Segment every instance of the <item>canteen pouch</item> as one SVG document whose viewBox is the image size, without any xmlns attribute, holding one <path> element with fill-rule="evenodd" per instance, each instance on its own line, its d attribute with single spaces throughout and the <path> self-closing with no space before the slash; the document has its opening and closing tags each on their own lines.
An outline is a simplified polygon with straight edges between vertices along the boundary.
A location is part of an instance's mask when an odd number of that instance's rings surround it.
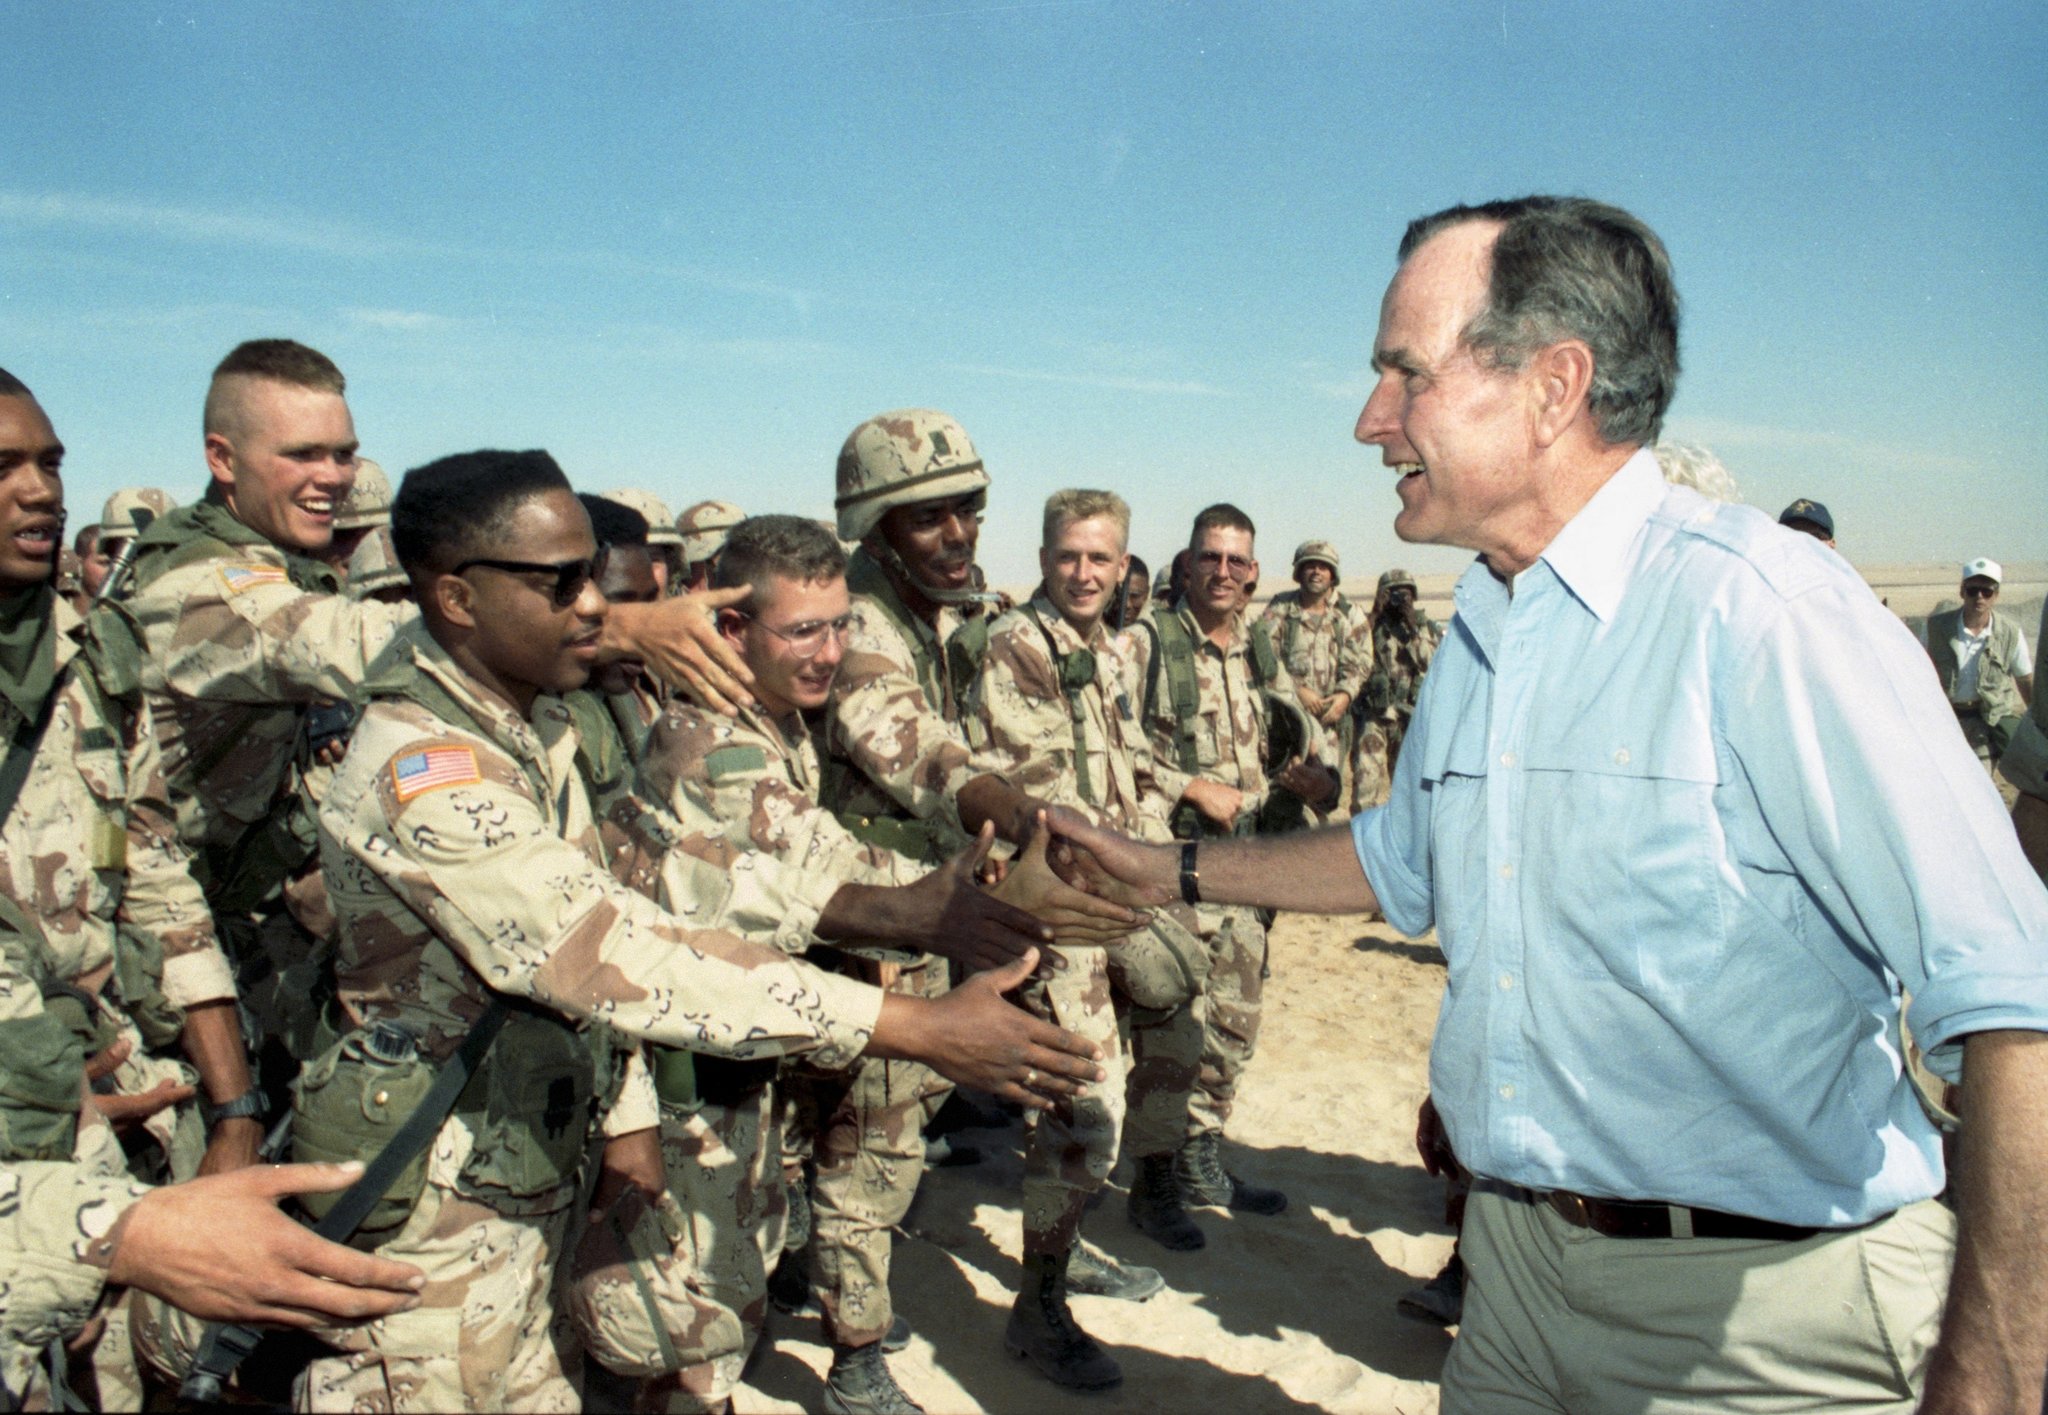
<svg viewBox="0 0 2048 1415">
<path fill-rule="evenodd" d="M 313 1060 L 294 1081 L 290 1158 L 300 1163 L 372 1162 L 427 1095 L 439 1068 L 419 1054 L 412 1032 L 396 1023 L 384 1022 L 351 1031 Z M 429 1147 L 411 1159 L 358 1227 L 354 1247 L 375 1247 L 360 1240 L 363 1235 L 389 1234 L 409 1217 L 423 1190 Z M 345 1191 L 298 1195 L 298 1205 L 316 1221 L 325 1217 Z"/>
<path fill-rule="evenodd" d="M 583 1164 L 600 1089 L 598 1049 L 604 1045 L 596 1033 L 586 1036 L 560 1018 L 515 1005 L 494 1048 L 456 1103 L 455 1112 L 470 1126 L 473 1149 L 459 1171 L 456 1189 L 484 1200 L 541 1198 L 569 1184 Z"/>
<path fill-rule="evenodd" d="M 1210 948 L 1195 932 L 1165 910 L 1155 911 L 1147 927 L 1128 936 L 1123 942 L 1106 950 L 1110 980 L 1136 1007 L 1155 1012 L 1167 1012 L 1186 1004 L 1205 987 L 1210 961 Z"/>
</svg>

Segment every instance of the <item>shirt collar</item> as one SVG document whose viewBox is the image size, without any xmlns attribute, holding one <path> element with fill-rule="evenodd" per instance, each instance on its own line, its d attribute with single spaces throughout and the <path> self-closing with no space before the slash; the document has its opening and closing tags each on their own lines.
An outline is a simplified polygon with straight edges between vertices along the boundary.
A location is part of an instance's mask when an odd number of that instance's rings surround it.
<svg viewBox="0 0 2048 1415">
<path fill-rule="evenodd" d="M 1553 538 L 1540 557 L 1558 578 L 1602 622 L 1610 621 L 1626 588 L 1636 539 L 1668 490 L 1651 450 L 1641 447 Z"/>
</svg>

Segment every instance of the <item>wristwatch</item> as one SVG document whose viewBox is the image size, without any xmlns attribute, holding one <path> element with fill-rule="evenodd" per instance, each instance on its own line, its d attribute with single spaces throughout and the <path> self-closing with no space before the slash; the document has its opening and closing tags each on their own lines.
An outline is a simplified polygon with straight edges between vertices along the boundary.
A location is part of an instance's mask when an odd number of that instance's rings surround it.
<svg viewBox="0 0 2048 1415">
<path fill-rule="evenodd" d="M 1184 901 L 1191 906 L 1200 904 L 1199 875 L 1197 864 L 1197 853 L 1198 841 L 1184 841 L 1181 848 L 1179 878 L 1181 895 Z"/>
<path fill-rule="evenodd" d="M 262 1090 L 253 1087 L 234 1099 L 217 1105 L 202 1101 L 200 1107 L 201 1118 L 206 1128 L 210 1130 L 220 1121 L 233 1118 L 249 1117 L 260 1121 L 269 1115 L 270 1106 Z"/>
</svg>

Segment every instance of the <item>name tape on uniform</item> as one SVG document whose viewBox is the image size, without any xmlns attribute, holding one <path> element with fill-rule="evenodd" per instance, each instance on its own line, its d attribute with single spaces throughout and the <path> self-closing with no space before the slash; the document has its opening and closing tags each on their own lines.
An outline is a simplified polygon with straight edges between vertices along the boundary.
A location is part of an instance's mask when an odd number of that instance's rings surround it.
<svg viewBox="0 0 2048 1415">
<path fill-rule="evenodd" d="M 396 801 L 403 803 L 432 790 L 478 783 L 482 779 L 474 751 L 469 747 L 454 746 L 435 748 L 397 758 L 390 764 Z"/>
</svg>

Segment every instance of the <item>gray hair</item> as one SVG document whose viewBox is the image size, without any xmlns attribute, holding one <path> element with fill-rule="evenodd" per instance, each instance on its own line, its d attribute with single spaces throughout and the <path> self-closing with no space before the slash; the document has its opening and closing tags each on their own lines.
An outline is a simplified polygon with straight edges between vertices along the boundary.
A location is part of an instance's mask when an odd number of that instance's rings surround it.
<svg viewBox="0 0 2048 1415">
<path fill-rule="evenodd" d="M 1503 223 L 1493 248 L 1487 305 L 1462 332 L 1463 341 L 1496 368 L 1517 369 L 1537 350 L 1567 339 L 1582 340 L 1592 352 L 1595 366 L 1587 404 L 1603 439 L 1613 446 L 1654 444 L 1677 384 L 1679 303 L 1665 247 L 1647 225 L 1619 208 L 1584 198 L 1539 195 L 1449 208 L 1411 222 L 1398 250 L 1402 262 L 1439 230 L 1474 220 Z"/>
<path fill-rule="evenodd" d="M 1664 478 L 1669 484 L 1687 487 L 1714 501 L 1734 503 L 1741 499 L 1736 480 L 1714 452 L 1698 444 L 1659 441 L 1653 450 Z"/>
</svg>

